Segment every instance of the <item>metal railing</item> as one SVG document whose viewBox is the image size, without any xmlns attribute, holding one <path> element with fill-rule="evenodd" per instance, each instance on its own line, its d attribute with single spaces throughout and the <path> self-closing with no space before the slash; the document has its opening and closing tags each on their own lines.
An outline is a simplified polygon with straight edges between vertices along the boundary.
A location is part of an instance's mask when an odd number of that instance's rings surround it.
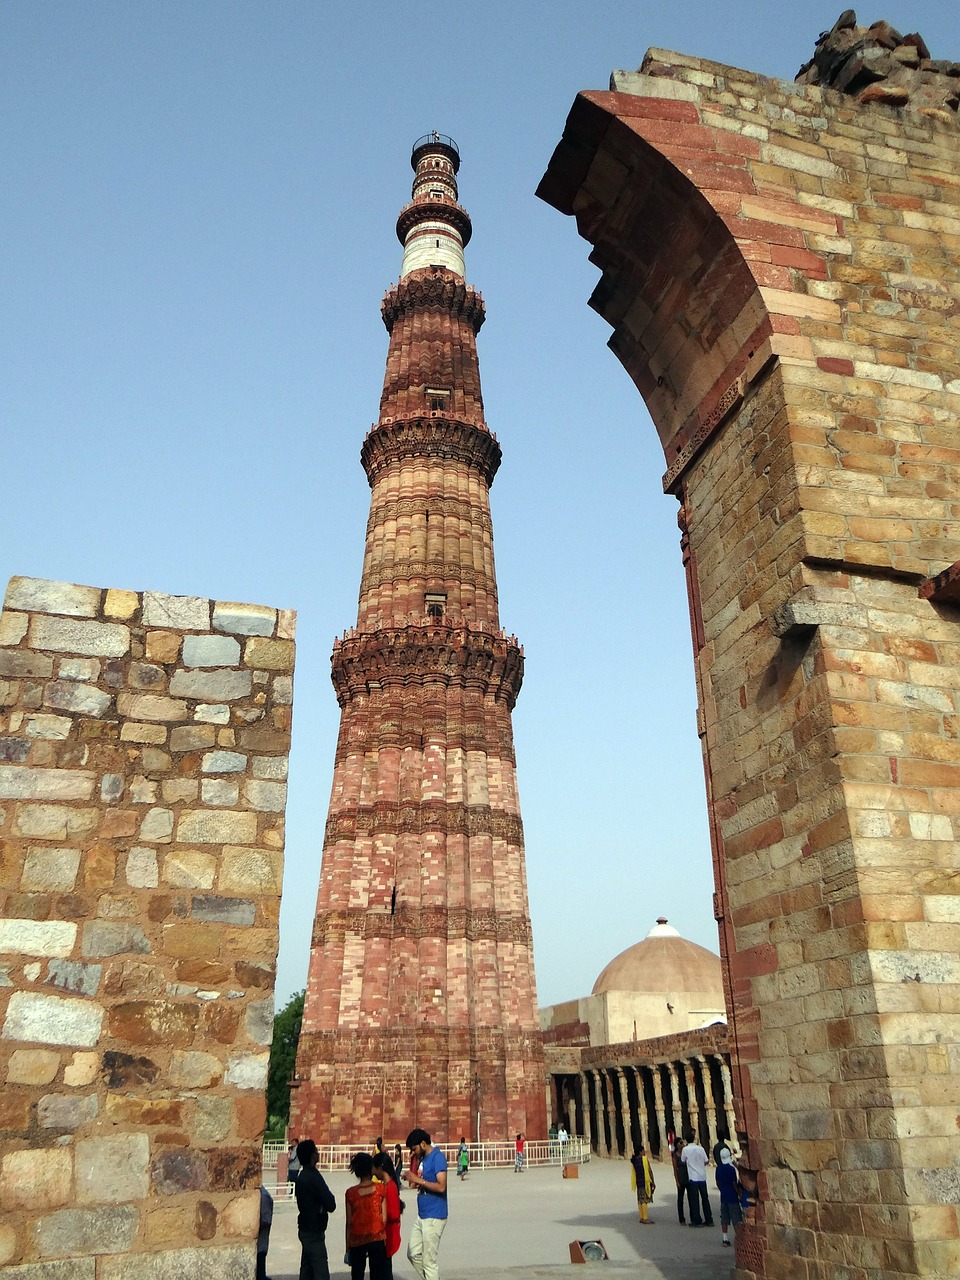
<svg viewBox="0 0 960 1280">
<path fill-rule="evenodd" d="M 591 1157 L 590 1145 L 585 1138 L 572 1137 L 562 1144 L 557 1139 L 527 1140 L 524 1155 L 526 1165 L 532 1167 L 587 1163 Z M 479 1170 L 514 1167 L 516 1154 L 514 1141 L 469 1143 L 470 1170 Z M 317 1146 L 320 1157 L 319 1168 L 326 1172 L 347 1171 L 350 1160 L 360 1147 L 346 1145 Z M 263 1145 L 263 1170 L 276 1170 L 279 1155 L 289 1149 L 283 1142 L 268 1142 Z M 459 1143 L 437 1143 L 447 1159 L 449 1170 L 455 1170 Z M 275 1175 L 273 1180 L 265 1177 L 264 1181 L 271 1191 L 277 1186 L 278 1193 L 282 1199 L 288 1194 L 286 1183 L 278 1184 Z"/>
</svg>

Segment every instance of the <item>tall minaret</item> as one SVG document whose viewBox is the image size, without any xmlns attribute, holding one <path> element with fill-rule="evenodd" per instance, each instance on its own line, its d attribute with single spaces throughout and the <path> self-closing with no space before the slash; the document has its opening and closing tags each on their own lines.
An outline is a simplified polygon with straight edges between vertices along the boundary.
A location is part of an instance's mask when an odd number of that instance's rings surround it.
<svg viewBox="0 0 960 1280">
<path fill-rule="evenodd" d="M 399 283 L 387 292 L 381 310 L 390 338 L 379 420 L 365 439 L 360 456 L 372 490 L 356 628 L 335 643 L 331 673 L 342 712 L 292 1104 L 291 1132 L 323 1142 L 368 1145 L 379 1134 L 392 1143 L 418 1124 L 440 1141 L 503 1137 L 521 1131 L 545 1137 L 545 1093 L 511 717 L 522 679 L 523 656 L 515 638 L 500 630 L 488 491 L 502 454 L 484 419 L 475 337 L 484 319 L 483 298 L 464 282 L 464 249 L 471 235 L 470 217 L 458 202 L 459 151 L 452 139 L 433 132 L 415 143 L 413 195 L 396 223 L 404 252 Z"/>
</svg>

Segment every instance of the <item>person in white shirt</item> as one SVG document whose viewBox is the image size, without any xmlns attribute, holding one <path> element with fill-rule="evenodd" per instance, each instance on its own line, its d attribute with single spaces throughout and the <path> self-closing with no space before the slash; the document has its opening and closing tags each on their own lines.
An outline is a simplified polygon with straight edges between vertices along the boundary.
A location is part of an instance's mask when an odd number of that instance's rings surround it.
<svg viewBox="0 0 960 1280">
<path fill-rule="evenodd" d="M 713 1218 L 707 1190 L 706 1173 L 708 1158 L 706 1151 L 699 1144 L 692 1130 L 688 1130 L 684 1136 L 685 1142 L 680 1157 L 688 1172 L 688 1197 L 691 1227 L 713 1226 Z"/>
</svg>

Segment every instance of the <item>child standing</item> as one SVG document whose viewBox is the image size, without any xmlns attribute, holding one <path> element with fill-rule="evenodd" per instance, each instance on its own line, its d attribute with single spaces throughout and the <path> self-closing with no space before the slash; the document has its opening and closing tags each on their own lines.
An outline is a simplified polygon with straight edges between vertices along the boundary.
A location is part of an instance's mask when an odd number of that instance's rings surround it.
<svg viewBox="0 0 960 1280">
<path fill-rule="evenodd" d="M 386 1248 L 387 1202 L 382 1187 L 373 1180 L 373 1158 L 365 1152 L 358 1152 L 351 1159 L 350 1170 L 358 1180 L 358 1185 L 348 1189 L 345 1196 L 346 1219 L 345 1226 L 347 1256 L 351 1271 L 351 1280 L 363 1280 L 368 1258 L 371 1280 L 387 1280 L 391 1273 Z"/>
</svg>

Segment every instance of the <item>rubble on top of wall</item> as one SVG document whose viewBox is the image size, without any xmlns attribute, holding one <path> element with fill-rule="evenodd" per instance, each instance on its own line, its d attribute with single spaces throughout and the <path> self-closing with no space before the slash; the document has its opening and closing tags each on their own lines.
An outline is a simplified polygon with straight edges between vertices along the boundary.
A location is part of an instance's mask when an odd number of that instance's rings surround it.
<svg viewBox="0 0 960 1280">
<path fill-rule="evenodd" d="M 953 121 L 960 106 L 960 62 L 933 59 L 923 37 L 917 33 L 903 35 L 883 20 L 866 27 L 858 26 L 855 10 L 847 9 L 829 31 L 820 33 L 813 58 L 802 66 L 796 76 L 796 82 L 832 88 L 856 97 L 860 103 L 881 103 L 896 107 L 909 105 L 924 114 Z"/>
</svg>

